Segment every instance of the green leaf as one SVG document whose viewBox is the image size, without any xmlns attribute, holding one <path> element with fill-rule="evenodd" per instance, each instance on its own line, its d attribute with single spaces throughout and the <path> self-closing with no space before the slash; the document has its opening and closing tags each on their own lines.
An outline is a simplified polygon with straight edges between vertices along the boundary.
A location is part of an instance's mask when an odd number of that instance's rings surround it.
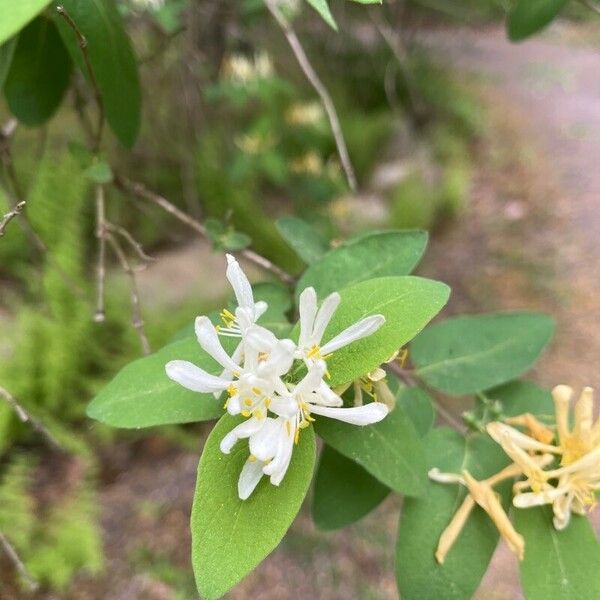
<svg viewBox="0 0 600 600">
<path fill-rule="evenodd" d="M 567 3 L 568 0 L 516 0 L 508 14 L 507 23 L 507 33 L 510 40 L 515 41 L 520 41 L 539 31 L 549 24 L 559 13 Z"/>
<path fill-rule="evenodd" d="M 275 223 L 279 232 L 284 239 L 297 254 L 309 265 L 319 261 L 327 251 L 328 247 L 326 243 L 310 224 L 297 217 L 289 216 L 278 219 Z"/>
<path fill-rule="evenodd" d="M 264 326 L 269 323 L 278 323 L 287 321 L 287 314 L 290 310 L 292 306 L 292 300 L 290 292 L 286 286 L 280 283 L 274 282 L 260 282 L 252 286 L 255 301 L 265 301 L 268 305 L 268 309 L 260 318 L 258 322 Z"/>
<path fill-rule="evenodd" d="M 0 91 L 3 87 L 12 62 L 18 38 L 15 36 L 0 46 Z"/>
<path fill-rule="evenodd" d="M 525 539 L 525 553 L 524 560 L 520 562 L 520 577 L 526 600 L 576 600 L 600 598 L 600 546 L 593 528 L 587 517 L 573 516 L 567 528 L 562 531 L 556 531 L 552 523 L 552 511 L 548 506 L 528 509 L 513 509 L 515 527 Z"/>
<path fill-rule="evenodd" d="M 326 444 L 322 453 L 317 472 L 312 509 L 313 518 L 317 526 L 324 530 L 341 528 L 359 520 L 379 505 L 388 494 L 390 490 L 356 462 L 344 456 Z M 389 379 L 390 388 L 396 387 L 396 401 L 413 424 L 419 436 L 424 436 L 432 427 L 435 416 L 431 398 L 419 388 L 409 388 L 402 385 L 398 387 L 398 381 L 392 375 Z"/>
<path fill-rule="evenodd" d="M 19 31 L 37 15 L 50 3 L 50 0 L 0 0 L 0 43 L 4 42 L 10 38 Z"/>
<path fill-rule="evenodd" d="M 141 114 L 141 94 L 136 61 L 129 38 L 124 28 L 122 20 L 114 0 L 62 0 L 62 4 L 86 39 L 89 59 L 101 92 L 105 108 L 107 121 L 119 140 L 127 147 L 132 147 L 139 133 Z M 56 15 L 56 21 L 63 39 L 73 58 L 87 79 L 88 73 L 84 63 L 75 32 L 60 16 Z"/>
<path fill-rule="evenodd" d="M 330 386 L 335 387 L 358 378 L 383 363 L 398 349 L 409 341 L 440 311 L 447 301 L 450 290 L 445 284 L 431 280 L 410 276 L 404 277 L 384 277 L 361 282 L 340 291 L 341 302 L 323 336 L 323 343 L 366 316 L 382 313 L 386 319 L 385 323 L 375 334 L 351 344 L 335 352 L 328 360 L 328 365 L 331 375 Z"/>
<path fill-rule="evenodd" d="M 432 387 L 452 395 L 472 394 L 506 382 L 520 375 L 533 365 L 553 335 L 555 322 L 548 316 L 536 313 L 515 312 L 456 317 L 441 322 L 429 328 L 411 344 L 411 357 L 417 368 L 416 374 Z"/>
<path fill-rule="evenodd" d="M 217 424 L 209 436 L 200 461 L 191 520 L 192 542 L 192 561 L 199 594 L 205 600 L 212 600 L 220 597 L 243 578 L 277 546 L 298 512 L 309 487 L 313 472 L 316 452 L 314 434 L 311 427 L 303 431 L 298 445 L 294 447 L 292 462 L 279 488 L 271 485 L 267 478 L 263 479 L 248 500 L 242 501 L 237 496 L 237 484 L 240 472 L 248 454 L 247 443 L 238 442 L 229 456 L 221 453 L 219 447 L 220 440 L 241 420 L 225 415 Z"/>
<path fill-rule="evenodd" d="M 308 4 L 312 6 L 316 10 L 326 23 L 332 27 L 336 32 L 338 29 L 337 25 L 330 10 L 327 0 L 307 0 Z"/>
<path fill-rule="evenodd" d="M 390 492 L 389 488 L 381 483 L 353 460 L 347 458 L 326 444 L 321 454 L 316 476 L 312 508 L 312 515 L 316 525 L 322 530 L 331 530 L 344 527 L 357 521 L 370 512 L 384 500 Z"/>
<path fill-rule="evenodd" d="M 488 566 L 497 543 L 499 535 L 497 529 L 482 509 L 475 507 L 456 542 L 449 552 L 443 565 L 439 565 L 434 557 L 439 538 L 465 497 L 463 486 L 427 481 L 425 496 L 418 499 L 404 498 L 396 551 L 396 573 L 400 595 L 403 600 L 470 600 Z M 456 432 L 447 428 L 438 428 L 431 431 L 424 440 L 428 468 L 436 467 L 445 472 L 459 473 L 466 468 L 477 480 L 489 477 L 507 465 L 508 461 L 501 448 L 487 436 L 472 434 L 466 439 Z M 506 506 L 509 499 L 509 484 L 497 487 Z"/>
<path fill-rule="evenodd" d="M 124 367 L 101 391 L 87 407 L 87 416 L 115 427 L 136 428 L 210 420 L 223 415 L 222 401 L 214 398 L 213 394 L 202 394 L 190 391 L 169 379 L 165 372 L 165 366 L 168 361 L 176 359 L 188 360 L 213 374 L 218 374 L 224 369 L 202 351 L 194 337 L 188 337 L 168 345 L 150 356 L 138 359 Z M 236 341 L 226 337 L 222 342 L 226 349 L 232 350 Z"/>
<path fill-rule="evenodd" d="M 68 53 L 53 22 L 40 16 L 30 23 L 19 35 L 11 66 L 5 82 L 4 93 L 11 112 L 25 125 L 34 126 L 41 125 L 54 113 L 60 104 L 68 87 L 72 64 Z"/>
<path fill-rule="evenodd" d="M 355 461 L 381 482 L 399 493 L 411 496 L 418 496 L 423 493 L 426 483 L 426 474 L 425 461 L 422 444 L 412 423 L 398 404 L 385 419 L 374 425 L 359 427 L 331 419 L 318 417 L 315 423 L 316 432 L 330 446 L 348 458 Z"/>
<path fill-rule="evenodd" d="M 542 388 L 531 382 L 525 381 L 512 381 L 502 386 L 486 391 L 485 396 L 493 400 L 499 400 L 502 404 L 502 414 L 507 417 L 516 416 L 528 412 L 535 415 L 541 416 L 554 414 L 554 406 L 552 397 L 549 391 Z"/>
<path fill-rule="evenodd" d="M 431 429 L 435 421 L 435 411 L 431 397 L 424 391 L 416 387 L 407 387 L 401 386 L 396 395 L 396 400 L 397 404 L 404 412 L 411 421 L 420 437 L 425 436 Z"/>
<path fill-rule="evenodd" d="M 421 257 L 427 244 L 427 233 L 420 231 L 389 231 L 364 235 L 328 252 L 320 261 L 310 265 L 298 282 L 296 290 L 297 296 L 307 287 L 313 286 L 321 298 L 332 292 L 365 280 L 381 277 L 406 275 L 410 273 Z"/>
</svg>

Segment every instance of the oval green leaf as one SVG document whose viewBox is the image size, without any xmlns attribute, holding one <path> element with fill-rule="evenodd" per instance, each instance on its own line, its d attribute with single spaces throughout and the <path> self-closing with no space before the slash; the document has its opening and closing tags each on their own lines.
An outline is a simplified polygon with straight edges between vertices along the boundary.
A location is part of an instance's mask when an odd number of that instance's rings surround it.
<svg viewBox="0 0 600 600">
<path fill-rule="evenodd" d="M 341 302 L 328 327 L 323 338 L 325 342 L 364 317 L 376 314 L 383 314 L 386 320 L 385 324 L 373 335 L 353 343 L 335 352 L 328 360 L 328 365 L 331 375 L 330 386 L 335 387 L 358 378 L 386 361 L 393 353 L 419 333 L 432 318 L 441 310 L 448 300 L 450 289 L 445 284 L 431 280 L 412 276 L 404 277 L 385 277 L 364 281 L 340 291 Z"/>
<path fill-rule="evenodd" d="M 45 17 L 39 17 L 33 21 L 20 33 L 4 87 L 4 93 L 11 112 L 25 125 L 36 126 L 43 124 L 56 110 L 60 104 L 68 87 L 72 65 L 69 55 L 53 22 Z"/>
<path fill-rule="evenodd" d="M 462 486 L 438 483 L 428 480 L 424 497 L 416 499 L 404 498 L 400 522 L 396 553 L 396 572 L 399 591 L 403 600 L 469 600 L 473 595 L 486 571 L 500 535 L 491 520 L 480 507 L 475 507 L 453 547 L 449 552 L 443 565 L 437 563 L 434 556 L 440 536 L 463 501 L 465 492 Z M 456 432 L 447 428 L 438 428 L 431 431 L 424 440 L 428 469 L 436 467 L 445 472 L 459 473 L 466 468 L 477 480 L 489 477 L 506 466 L 508 461 L 501 448 L 488 437 L 475 433 L 466 439 Z M 506 507 L 509 500 L 509 485 L 496 487 Z"/>
<path fill-rule="evenodd" d="M 0 45 L 19 31 L 39 14 L 50 2 L 50 0 L 0 0 Z"/>
<path fill-rule="evenodd" d="M 141 94 L 136 61 L 129 38 L 124 28 L 121 16 L 113 0 L 62 0 L 61 3 L 87 40 L 87 51 L 104 103 L 107 121 L 119 140 L 127 147 L 133 146 L 139 132 L 141 116 Z M 74 30 L 57 14 L 56 21 L 64 41 L 73 59 L 87 79 L 88 75 Z"/>
<path fill-rule="evenodd" d="M 312 508 L 312 515 L 315 523 L 321 530 L 332 530 L 341 528 L 356 522 L 370 512 L 384 500 L 390 492 L 389 488 L 380 482 L 354 461 L 339 453 L 326 444 L 321 454 L 316 476 Z"/>
<path fill-rule="evenodd" d="M 528 509 L 512 509 L 516 528 L 525 539 L 525 555 L 519 566 L 521 583 L 527 600 L 576 600 L 600 598 L 600 546 L 592 525 L 586 517 L 573 516 L 567 528 L 562 531 L 556 531 L 552 523 L 552 511 L 548 506 Z"/>
<path fill-rule="evenodd" d="M 549 316 L 536 313 L 515 312 L 455 317 L 436 324 L 425 331 L 411 344 L 411 358 L 417 368 L 416 374 L 432 387 L 451 395 L 463 395 L 476 393 L 516 378 L 533 365 L 554 333 L 554 322 Z"/>
<path fill-rule="evenodd" d="M 305 287 L 314 287 L 321 298 L 333 292 L 365 280 L 381 277 L 408 275 L 419 261 L 427 244 L 427 233 L 422 231 L 388 231 L 363 235 L 326 253 L 321 260 L 310 265 L 298 282 L 296 289 L 297 297 Z"/>
<path fill-rule="evenodd" d="M 507 18 L 507 32 L 508 36 L 511 41 L 520 41 L 536 33 L 545 27 L 557 16 L 567 3 L 568 0 L 517 0 L 512 6 Z"/>
<path fill-rule="evenodd" d="M 124 367 L 101 391 L 87 407 L 87 416 L 115 427 L 128 428 L 138 428 L 160 425 L 185 423 L 215 419 L 223 414 L 222 401 L 209 394 L 202 394 L 190 391 L 169 379 L 165 372 L 165 364 L 171 360 L 188 360 L 213 374 L 219 374 L 223 369 L 213 359 L 203 352 L 194 337 L 186 337 L 163 348 L 154 354 L 137 360 Z M 223 345 L 232 351 L 235 342 L 225 338 Z"/>
<path fill-rule="evenodd" d="M 294 449 L 292 460 L 284 479 L 279 487 L 275 487 L 264 477 L 252 495 L 245 501 L 238 499 L 237 484 L 241 469 L 248 456 L 248 443 L 238 442 L 229 456 L 220 452 L 219 445 L 221 439 L 241 420 L 225 415 L 217 424 L 207 439 L 200 462 L 191 520 L 192 544 L 192 562 L 199 594 L 205 600 L 218 599 L 257 566 L 280 542 L 297 514 L 305 497 L 313 474 L 316 452 L 314 433 L 311 427 L 303 431 L 298 445 Z"/>
<path fill-rule="evenodd" d="M 419 496 L 424 492 L 427 481 L 425 459 L 422 443 L 411 421 L 398 404 L 381 422 L 369 426 L 359 427 L 324 417 L 317 417 L 315 429 L 325 442 L 340 453 L 359 464 L 382 483 L 401 494 L 412 496 Z"/>
<path fill-rule="evenodd" d="M 297 217 L 291 216 L 279 218 L 275 223 L 278 230 L 282 237 L 306 264 L 312 264 L 320 260 L 327 251 L 327 244 L 309 223 Z"/>
</svg>

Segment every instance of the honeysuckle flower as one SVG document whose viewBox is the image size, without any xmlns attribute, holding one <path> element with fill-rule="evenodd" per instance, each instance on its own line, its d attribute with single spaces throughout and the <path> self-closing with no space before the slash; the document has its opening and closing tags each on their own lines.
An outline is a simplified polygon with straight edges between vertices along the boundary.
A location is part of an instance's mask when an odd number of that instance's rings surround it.
<svg viewBox="0 0 600 600">
<path fill-rule="evenodd" d="M 320 345 L 326 329 L 341 301 L 340 296 L 336 291 L 327 296 L 319 308 L 317 306 L 317 296 L 314 287 L 308 287 L 300 294 L 299 303 L 300 331 L 298 344 L 297 357 L 303 359 L 308 366 L 317 360 L 325 359 L 328 355 L 341 348 L 374 333 L 385 323 L 384 315 L 373 315 L 362 319 L 344 330 L 322 346 Z"/>
<path fill-rule="evenodd" d="M 323 108 L 320 102 L 314 101 L 315 102 L 293 104 L 286 112 L 285 115 L 286 122 L 292 125 L 316 125 L 322 122 L 325 116 Z"/>
<path fill-rule="evenodd" d="M 583 515 L 596 505 L 595 493 L 600 489 L 600 419 L 593 421 L 593 389 L 584 388 L 575 406 L 573 430 L 569 429 L 569 411 L 573 390 L 567 386 L 561 385 L 554 388 L 552 392 L 555 408 L 557 435 L 556 443 L 552 445 L 540 442 L 534 428 L 528 427 L 533 437 L 524 434 L 508 425 L 496 422 L 488 424 L 487 429 L 492 438 L 499 443 L 507 454 L 521 467 L 526 479 L 515 483 L 513 503 L 518 509 L 547 504 L 552 504 L 554 516 L 553 522 L 556 529 L 564 529 L 570 521 L 571 511 Z M 551 453 L 560 458 L 560 467 L 546 471 L 533 463 L 537 453 Z"/>
</svg>

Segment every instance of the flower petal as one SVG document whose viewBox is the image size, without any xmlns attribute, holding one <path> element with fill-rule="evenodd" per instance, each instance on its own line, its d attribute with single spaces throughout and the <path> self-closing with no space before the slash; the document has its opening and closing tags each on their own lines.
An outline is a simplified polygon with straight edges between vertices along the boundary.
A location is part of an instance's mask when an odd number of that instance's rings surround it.
<svg viewBox="0 0 600 600">
<path fill-rule="evenodd" d="M 242 270 L 237 260 L 232 255 L 228 254 L 226 255 L 228 264 L 226 272 L 226 276 L 232 287 L 237 300 L 238 306 L 254 310 L 254 303 L 252 289 L 248 279 Z"/>
<path fill-rule="evenodd" d="M 181 360 L 174 360 L 167 363 L 165 367 L 166 373 L 169 378 L 186 388 L 192 391 L 204 393 L 220 393 L 224 390 L 232 383 L 230 380 L 210 374 L 190 362 Z"/>
<path fill-rule="evenodd" d="M 544 444 L 525 434 L 510 426 L 500 422 L 496 421 L 487 424 L 486 429 L 489 435 L 502 446 L 505 438 L 509 438 L 516 446 L 525 450 L 529 450 L 554 453 L 560 453 L 560 448 L 548 444 Z"/>
<path fill-rule="evenodd" d="M 322 338 L 327 326 L 340 303 L 341 299 L 340 295 L 335 291 L 324 300 L 319 309 L 316 316 L 312 333 L 312 343 L 320 344 Z"/>
<path fill-rule="evenodd" d="M 312 286 L 304 289 L 299 298 L 299 317 L 300 323 L 299 346 L 302 347 L 309 345 L 312 335 L 315 319 L 317 312 L 317 298 L 315 290 Z"/>
<path fill-rule="evenodd" d="M 278 438 L 280 426 L 275 419 L 268 417 L 265 421 L 262 427 L 254 434 L 249 438 L 249 447 L 251 455 L 264 462 L 273 458 L 276 453 L 278 445 Z"/>
<path fill-rule="evenodd" d="M 365 318 L 349 327 L 336 336 L 321 348 L 322 355 L 326 355 L 339 349 L 353 342 L 368 336 L 376 332 L 385 322 L 385 317 L 382 315 L 374 315 Z"/>
<path fill-rule="evenodd" d="M 239 367 L 224 350 L 219 339 L 215 328 L 208 317 L 204 316 L 196 317 L 195 326 L 195 330 L 198 341 L 201 347 L 220 364 L 226 369 L 234 373 L 239 370 Z"/>
<path fill-rule="evenodd" d="M 363 426 L 381 421 L 388 414 L 389 410 L 385 404 L 377 402 L 373 402 L 359 407 L 341 408 L 327 407 L 314 404 L 310 404 L 310 412 L 356 425 Z"/>
<path fill-rule="evenodd" d="M 236 442 L 240 439 L 248 438 L 259 430 L 263 425 L 266 419 L 260 420 L 252 417 L 233 428 L 229 433 L 225 435 L 220 444 L 220 448 L 223 453 L 229 454 Z"/>
<path fill-rule="evenodd" d="M 255 489 L 263 475 L 262 469 L 263 465 L 260 461 L 254 460 L 255 461 L 247 460 L 240 473 L 238 484 L 238 495 L 241 500 L 246 500 L 252 493 Z"/>
</svg>

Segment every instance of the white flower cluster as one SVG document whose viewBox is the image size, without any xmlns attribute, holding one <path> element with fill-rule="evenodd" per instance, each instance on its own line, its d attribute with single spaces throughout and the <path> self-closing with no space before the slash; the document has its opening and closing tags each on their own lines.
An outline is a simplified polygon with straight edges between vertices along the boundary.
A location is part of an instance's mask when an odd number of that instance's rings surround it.
<svg viewBox="0 0 600 600">
<path fill-rule="evenodd" d="M 321 341 L 327 327 L 340 302 L 340 295 L 332 292 L 318 308 L 315 288 L 308 287 L 301 293 L 299 302 L 300 328 L 298 343 L 288 339 L 280 339 L 256 322 L 267 309 L 266 302 L 255 302 L 249 281 L 233 256 L 227 255 L 227 277 L 233 288 L 238 305 L 234 312 L 225 310 L 220 314 L 226 326 L 214 326 L 206 315 L 196 318 L 195 329 L 199 345 L 225 369 L 220 376 L 211 375 L 188 361 L 174 360 L 166 365 L 167 376 L 192 391 L 217 394 L 227 392 L 226 410 L 233 415 L 241 415 L 247 419 L 226 435 L 219 446 L 227 455 L 238 440 L 247 438 L 249 442 L 249 457 L 241 472 L 238 484 L 239 498 L 246 499 L 253 492 L 263 475 L 269 476 L 272 484 L 279 485 L 285 475 L 301 431 L 314 421 L 313 415 L 321 415 L 357 425 L 367 425 L 382 420 L 389 410 L 385 403 L 377 402 L 344 408 L 342 398 L 329 387 L 326 359 L 335 351 L 378 330 L 386 319 L 381 315 L 369 316 L 349 327 L 322 346 Z M 230 357 L 219 340 L 219 335 L 240 338 L 240 342 Z"/>
</svg>

